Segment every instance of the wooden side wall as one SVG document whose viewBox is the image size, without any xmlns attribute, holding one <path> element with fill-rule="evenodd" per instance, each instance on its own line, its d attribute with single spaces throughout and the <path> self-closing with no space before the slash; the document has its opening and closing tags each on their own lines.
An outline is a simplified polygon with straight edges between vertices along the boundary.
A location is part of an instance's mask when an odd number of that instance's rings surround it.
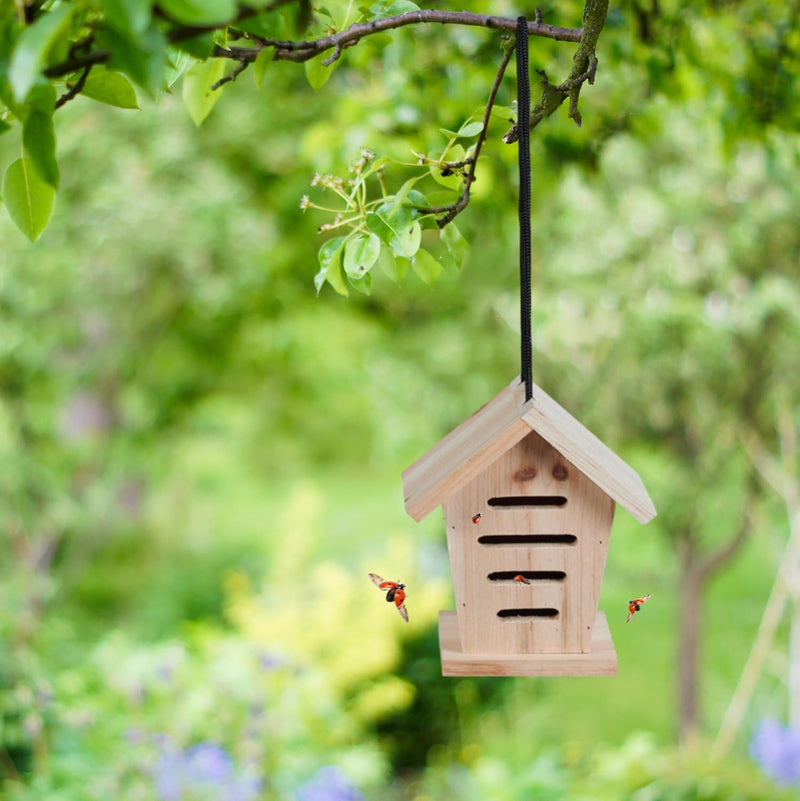
<svg viewBox="0 0 800 801">
<path fill-rule="evenodd" d="M 533 431 L 450 498 L 444 508 L 461 643 L 465 653 L 574 653 L 589 652 L 614 511 L 614 501 Z M 577 538 L 575 544 L 481 544 L 478 538 L 499 535 L 557 535 L 572 534 Z M 563 506 L 525 506 L 505 507 L 489 504 L 489 499 L 526 496 L 567 498 Z M 530 585 L 507 580 L 492 581 L 487 577 L 494 572 L 526 573 L 536 571 L 563 571 L 567 576 L 562 580 L 530 578 Z M 498 617 L 498 610 L 556 609 L 555 617 Z M 475 514 L 482 515 L 479 524 L 472 523 Z"/>
</svg>

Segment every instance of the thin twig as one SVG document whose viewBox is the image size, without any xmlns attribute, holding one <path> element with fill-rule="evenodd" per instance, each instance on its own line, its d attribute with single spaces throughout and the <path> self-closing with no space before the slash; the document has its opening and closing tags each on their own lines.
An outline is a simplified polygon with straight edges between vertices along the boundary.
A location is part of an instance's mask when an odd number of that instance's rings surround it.
<svg viewBox="0 0 800 801">
<path fill-rule="evenodd" d="M 236 64 L 234 68 L 227 74 L 210 86 L 210 90 L 213 91 L 217 90 L 227 83 L 235 81 L 242 72 L 250 66 L 251 62 L 243 61 Z"/>
<path fill-rule="evenodd" d="M 329 66 L 339 59 L 341 55 L 343 47 L 340 43 L 334 48 L 334 52 L 328 57 L 321 62 L 323 66 Z"/>
<path fill-rule="evenodd" d="M 58 98 L 55 104 L 55 108 L 58 109 L 77 96 L 83 89 L 90 73 L 94 65 L 90 64 L 85 66 L 82 73 L 76 82 L 72 85 L 67 84 L 67 91 Z"/>
<path fill-rule="evenodd" d="M 484 113 L 482 129 L 476 142 L 473 155 L 468 159 L 469 169 L 465 176 L 464 185 L 461 196 L 451 205 L 434 208 L 424 208 L 418 209 L 419 213 L 436 215 L 443 214 L 437 221 L 438 228 L 443 228 L 453 220 L 469 203 L 471 185 L 475 181 L 477 164 L 482 147 L 486 140 L 491 113 L 496 97 L 507 67 L 514 51 L 514 46 L 510 44 L 506 48 L 505 54 L 496 74 L 490 93 Z"/>
</svg>

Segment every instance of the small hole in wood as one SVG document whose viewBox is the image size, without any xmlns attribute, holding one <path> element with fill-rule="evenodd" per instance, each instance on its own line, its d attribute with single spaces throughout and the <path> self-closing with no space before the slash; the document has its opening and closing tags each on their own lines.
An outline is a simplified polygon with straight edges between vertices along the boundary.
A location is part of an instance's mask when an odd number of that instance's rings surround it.
<svg viewBox="0 0 800 801">
<path fill-rule="evenodd" d="M 514 608 L 510 609 L 502 609 L 497 612 L 497 616 L 501 618 L 530 617 L 553 618 L 558 616 L 558 610 L 554 608 Z"/>
<path fill-rule="evenodd" d="M 567 502 L 567 498 L 563 496 L 502 496 L 488 499 L 488 505 L 493 507 L 510 508 L 541 507 L 563 507 Z"/>
<path fill-rule="evenodd" d="M 515 581 L 517 576 L 522 576 L 526 579 L 534 581 L 553 580 L 560 581 L 565 579 L 566 573 L 562 571 L 498 571 L 488 574 L 487 578 L 492 581 Z"/>
<path fill-rule="evenodd" d="M 530 534 L 518 535 L 504 534 L 502 535 L 485 535 L 478 538 L 478 543 L 485 545 L 574 545 L 578 538 L 572 534 Z"/>
</svg>

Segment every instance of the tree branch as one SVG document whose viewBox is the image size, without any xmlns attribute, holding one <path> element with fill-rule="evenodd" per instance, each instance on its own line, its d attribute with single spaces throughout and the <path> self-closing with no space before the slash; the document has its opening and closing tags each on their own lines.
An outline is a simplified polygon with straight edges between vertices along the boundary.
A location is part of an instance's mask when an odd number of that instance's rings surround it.
<svg viewBox="0 0 800 801">
<path fill-rule="evenodd" d="M 274 60 L 287 60 L 302 63 L 330 49 L 337 50 L 352 46 L 366 36 L 414 24 L 437 23 L 481 27 L 497 30 L 516 31 L 516 19 L 464 12 L 449 12 L 430 9 L 417 10 L 362 23 L 354 24 L 344 31 L 314 40 L 300 41 L 276 40 L 253 36 L 248 36 L 260 46 L 251 48 L 216 46 L 211 56 L 241 61 L 254 61 L 265 47 L 275 48 Z M 43 72 L 49 78 L 60 77 L 88 66 L 107 62 L 111 54 L 105 50 L 97 50 L 81 56 L 75 56 L 48 68 Z M 538 17 L 528 25 L 530 35 L 561 41 L 580 42 L 583 35 L 583 29 L 561 27 L 542 23 Z M 204 33 L 228 27 L 223 25 L 214 27 L 182 27 L 173 29 L 168 35 L 168 41 L 173 44 Z M 269 6 L 256 10 L 244 6 L 230 25 L 259 13 L 277 8 L 292 0 L 276 0 Z"/>
<path fill-rule="evenodd" d="M 706 554 L 698 560 L 695 569 L 703 582 L 731 559 L 739 551 L 746 541 L 752 522 L 752 518 L 757 497 L 757 481 L 755 473 L 751 473 L 749 480 L 748 494 L 743 515 L 739 526 L 734 534 L 717 548 Z"/>
<path fill-rule="evenodd" d="M 573 66 L 569 75 L 563 83 L 556 85 L 551 84 L 543 70 L 537 70 L 541 77 L 544 89 L 541 101 L 531 109 L 530 127 L 531 131 L 543 120 L 553 114 L 566 98 L 570 98 L 569 115 L 580 128 L 582 119 L 578 106 L 581 89 L 585 82 L 594 83 L 598 61 L 596 55 L 596 49 L 599 36 L 605 24 L 608 12 L 608 0 L 586 0 L 579 47 L 573 58 Z M 518 139 L 517 127 L 515 124 L 508 133 L 503 137 L 503 141 L 510 144 Z"/>
<path fill-rule="evenodd" d="M 55 104 L 55 108 L 57 109 L 76 97 L 83 89 L 90 73 L 94 65 L 90 64 L 85 66 L 82 73 L 73 85 L 67 84 L 67 91 L 58 98 Z"/>
<path fill-rule="evenodd" d="M 305 61 L 331 48 L 348 47 L 369 35 L 406 26 L 412 24 L 430 23 L 451 24 L 482 27 L 512 32 L 516 30 L 516 20 L 508 18 L 464 12 L 451 12 L 432 9 L 421 9 L 367 22 L 354 24 L 344 31 L 312 41 L 290 42 L 276 42 L 271 45 L 276 47 L 275 60 Z M 529 34 L 559 41 L 579 42 L 583 34 L 582 29 L 567 28 L 545 24 L 538 19 L 528 23 Z"/>
<path fill-rule="evenodd" d="M 242 72 L 249 67 L 251 62 L 243 61 L 237 64 L 232 70 L 220 79 L 210 86 L 210 90 L 213 91 L 217 90 L 227 83 L 235 81 Z"/>
<path fill-rule="evenodd" d="M 452 205 L 435 208 L 419 209 L 422 214 L 445 214 L 437 220 L 437 225 L 441 229 L 451 222 L 469 204 L 471 184 L 475 181 L 477 164 L 482 147 L 486 140 L 491 113 L 497 94 L 507 67 L 514 51 L 514 44 L 509 44 L 496 74 L 483 116 L 483 126 L 475 145 L 474 154 L 468 159 L 469 169 L 465 176 L 464 186 L 460 197 Z"/>
</svg>

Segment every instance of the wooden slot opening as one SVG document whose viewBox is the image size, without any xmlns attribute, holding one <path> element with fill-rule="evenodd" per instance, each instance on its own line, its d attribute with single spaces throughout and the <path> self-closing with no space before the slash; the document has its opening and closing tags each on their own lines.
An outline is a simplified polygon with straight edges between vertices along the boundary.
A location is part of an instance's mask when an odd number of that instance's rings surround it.
<svg viewBox="0 0 800 801">
<path fill-rule="evenodd" d="M 502 496 L 488 499 L 488 505 L 494 507 L 506 508 L 549 507 L 562 507 L 566 505 L 568 499 L 564 496 Z"/>
<path fill-rule="evenodd" d="M 554 618 L 558 616 L 558 610 L 554 608 L 512 608 L 510 609 L 502 609 L 497 612 L 497 616 L 501 618 L 536 617 L 541 618 Z"/>
<path fill-rule="evenodd" d="M 529 580 L 536 581 L 551 580 L 560 581 L 564 580 L 566 576 L 565 572 L 556 570 L 552 571 L 536 571 L 525 570 L 521 571 L 498 571 L 488 574 L 487 578 L 491 581 L 514 581 L 515 578 L 520 575 Z"/>
<path fill-rule="evenodd" d="M 520 535 L 502 534 L 500 535 L 485 535 L 478 537 L 478 543 L 485 545 L 574 545 L 578 538 L 572 534 L 526 534 Z"/>
</svg>

